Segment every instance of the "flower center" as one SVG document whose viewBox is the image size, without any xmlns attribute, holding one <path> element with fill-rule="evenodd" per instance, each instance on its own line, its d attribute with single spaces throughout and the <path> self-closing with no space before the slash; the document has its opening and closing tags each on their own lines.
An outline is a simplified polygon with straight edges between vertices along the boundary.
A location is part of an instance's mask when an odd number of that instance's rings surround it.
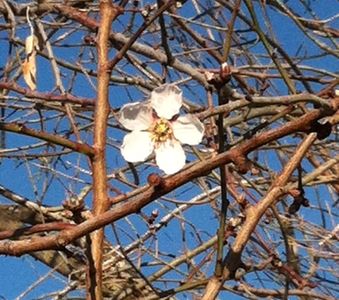
<svg viewBox="0 0 339 300">
<path fill-rule="evenodd" d="M 161 119 L 163 118 L 157 120 L 151 129 L 152 141 L 155 142 L 164 142 L 169 139 L 172 138 L 173 134 L 173 131 L 169 122 L 165 119 Z"/>
</svg>

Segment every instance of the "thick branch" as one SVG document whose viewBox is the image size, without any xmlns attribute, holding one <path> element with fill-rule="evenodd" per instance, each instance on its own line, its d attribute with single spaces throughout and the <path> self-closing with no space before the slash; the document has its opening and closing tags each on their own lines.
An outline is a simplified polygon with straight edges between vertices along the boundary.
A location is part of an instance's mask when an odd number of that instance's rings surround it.
<svg viewBox="0 0 339 300">
<path fill-rule="evenodd" d="M 255 206 L 248 208 L 246 212 L 246 219 L 233 244 L 225 259 L 223 277 L 213 280 L 207 285 L 204 297 L 201 299 L 206 300 L 215 299 L 217 296 L 225 280 L 229 279 L 234 273 L 241 263 L 241 254 L 261 218 L 269 207 L 277 202 L 284 192 L 284 188 L 293 172 L 299 164 L 312 144 L 313 144 L 317 137 L 316 133 L 310 133 L 304 140 L 296 150 L 293 156 L 285 167 L 280 175 L 274 181 L 266 196 Z"/>
<path fill-rule="evenodd" d="M 8 131 L 37 138 L 48 142 L 52 144 L 61 146 L 86 155 L 90 157 L 94 155 L 94 151 L 93 148 L 86 144 L 74 142 L 60 136 L 47 133 L 47 132 L 31 129 L 21 124 L 15 123 L 0 123 L 0 130 Z"/>
<path fill-rule="evenodd" d="M 94 143 L 95 155 L 92 161 L 93 175 L 93 216 L 99 216 L 109 208 L 109 201 L 107 193 L 107 183 L 106 160 L 105 149 L 106 151 L 106 138 L 107 122 L 109 111 L 109 98 L 108 89 L 110 77 L 110 72 L 108 68 L 108 50 L 108 41 L 113 19 L 117 17 L 120 11 L 112 4 L 111 0 L 100 1 L 100 15 L 101 17 L 97 43 L 98 63 L 98 89 L 97 104 L 95 108 L 94 123 Z M 89 273 L 90 291 L 90 299 L 102 299 L 102 269 L 104 229 L 102 228 L 91 235 L 91 250 L 89 260 L 93 259 L 94 265 L 93 269 L 89 263 L 90 268 Z"/>
<path fill-rule="evenodd" d="M 133 191 L 134 196 L 130 197 L 129 194 L 118 196 L 112 201 L 119 204 L 116 204 L 113 209 L 90 219 L 69 230 L 64 230 L 55 236 L 42 237 L 34 241 L 18 241 L 0 242 L 0 254 L 19 255 L 33 251 L 49 249 L 59 249 L 76 239 L 130 214 L 138 212 L 142 207 L 182 185 L 204 174 L 206 174 L 222 164 L 226 164 L 236 160 L 240 157 L 245 156 L 252 151 L 268 143 L 293 133 L 309 130 L 313 122 L 332 113 L 319 110 L 314 110 L 309 113 L 278 128 L 259 134 L 251 139 L 247 140 L 230 150 L 195 164 L 189 168 L 166 178 L 161 178 L 159 185 L 155 187 L 150 185 L 140 188 L 140 193 Z"/>
<path fill-rule="evenodd" d="M 95 104 L 94 99 L 90 99 L 86 98 L 78 97 L 66 93 L 61 95 L 57 95 L 52 93 L 44 93 L 21 87 L 21 86 L 16 83 L 12 81 L 0 81 L 0 89 L 5 89 L 13 91 L 25 96 L 26 98 L 41 99 L 47 101 L 51 101 L 63 103 L 70 103 L 79 105 L 83 107 L 94 106 Z"/>
</svg>

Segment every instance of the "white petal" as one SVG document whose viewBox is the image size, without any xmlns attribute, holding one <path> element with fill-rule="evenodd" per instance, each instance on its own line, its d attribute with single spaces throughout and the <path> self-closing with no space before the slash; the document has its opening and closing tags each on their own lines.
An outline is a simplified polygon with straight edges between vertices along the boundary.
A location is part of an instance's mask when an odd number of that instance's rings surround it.
<svg viewBox="0 0 339 300">
<path fill-rule="evenodd" d="M 125 105 L 121 108 L 119 113 L 117 119 L 126 129 L 133 130 L 144 130 L 148 129 L 151 125 L 153 121 L 152 113 L 152 109 L 149 103 L 145 102 L 141 103 L 142 102 L 137 102 L 131 103 Z"/>
<path fill-rule="evenodd" d="M 204 126 L 197 117 L 196 117 L 192 115 L 188 114 L 184 116 L 180 116 L 176 121 L 172 122 L 173 133 L 176 139 L 178 139 L 181 143 L 185 144 L 194 145 L 198 145 L 202 140 L 204 133 Z"/>
<path fill-rule="evenodd" d="M 131 131 L 133 132 L 127 134 L 124 138 L 123 143 L 121 147 L 121 153 L 125 160 L 129 162 L 134 162 L 132 163 L 138 162 L 145 161 L 150 155 L 153 151 L 153 143 L 150 136 L 149 132 L 135 131 Z"/>
<path fill-rule="evenodd" d="M 156 112 L 159 117 L 169 120 L 175 115 L 178 114 L 182 105 L 182 92 L 176 85 L 170 84 L 165 84 L 153 90 L 151 94 L 151 105 Z"/>
<path fill-rule="evenodd" d="M 181 145 L 178 141 L 174 140 L 168 140 L 165 142 L 160 144 L 159 146 L 155 148 L 156 160 L 157 166 L 167 174 L 172 174 L 182 169 L 185 164 L 185 157 L 186 159 L 185 153 Z"/>
</svg>

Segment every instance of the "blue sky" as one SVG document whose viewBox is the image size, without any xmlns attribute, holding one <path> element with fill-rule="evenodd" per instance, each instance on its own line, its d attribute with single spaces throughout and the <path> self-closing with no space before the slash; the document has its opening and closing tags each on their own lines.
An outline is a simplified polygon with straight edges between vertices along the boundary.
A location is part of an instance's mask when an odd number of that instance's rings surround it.
<svg viewBox="0 0 339 300">
<path fill-rule="evenodd" d="M 40 169 L 42 162 L 37 161 L 24 165 L 18 160 L 1 159 L 0 164 L 0 183 L 10 189 L 31 199 L 38 199 L 43 196 L 45 205 L 58 205 L 73 192 L 77 194 L 83 186 L 82 182 L 70 181 L 61 174 L 55 175 L 57 179 L 45 194 L 41 194 L 46 183 L 41 176 Z M 18 297 L 38 280 L 45 276 L 50 270 L 44 265 L 26 255 L 18 258 L 0 256 L 0 297 L 10 300 Z M 314 47 L 300 32 L 292 22 L 287 22 L 287 17 L 269 10 L 269 15 L 272 21 L 274 34 L 284 49 L 291 56 L 295 55 L 298 50 L 308 54 L 316 55 L 320 53 L 318 48 Z M 185 217 L 200 230 L 205 232 L 201 235 L 207 239 L 215 233 L 218 224 L 215 213 L 205 206 L 198 206 L 184 213 Z M 63 155 L 63 163 L 59 161 L 55 162 L 55 168 L 71 177 L 77 177 L 87 183 L 91 183 L 91 176 L 82 171 L 88 168 L 88 163 L 85 157 L 75 154 Z M 148 94 L 147 90 L 141 91 L 136 87 L 117 85 L 110 86 L 110 103 L 113 108 L 119 107 L 125 103 L 144 99 Z M 109 137 L 110 146 L 107 151 L 108 161 L 108 172 L 113 173 L 116 169 L 126 165 L 118 150 L 123 135 L 122 131 L 114 128 L 115 122 L 113 118 L 110 120 Z M 95 98 L 96 92 L 85 76 L 79 76 L 75 82 L 72 81 L 73 72 L 62 68 L 62 78 L 66 89 L 72 88 L 72 93 L 82 97 Z M 157 236 L 159 245 L 166 245 L 165 249 L 178 253 L 182 253 L 182 238 L 180 234 L 180 221 L 170 222 L 166 229 Z M 62 289 L 65 285 L 66 279 L 55 273 L 51 273 L 46 278 L 21 299 L 36 299 L 45 294 Z M 54 86 L 50 63 L 44 58 L 38 58 L 38 69 L 37 78 L 39 91 L 50 92 Z M 84 32 L 72 34 L 67 41 L 71 46 L 64 48 L 55 46 L 54 51 L 58 57 L 76 64 L 79 47 L 70 47 L 82 42 Z M 190 200 L 195 194 L 203 192 L 194 184 L 189 187 L 183 186 L 165 197 L 184 201 Z M 335 72 L 337 68 L 333 58 L 329 56 L 306 60 L 303 64 Z M 117 226 L 121 241 L 128 243 L 137 238 L 137 234 L 131 230 L 130 222 L 122 220 Z M 337 1 L 327 0 L 318 2 L 318 15 L 322 18 L 331 18 L 334 14 Z M 193 84 L 191 88 L 193 92 L 188 89 L 184 89 L 184 96 L 191 101 L 200 104 L 205 101 L 205 95 L 202 88 Z M 16 135 L 7 134 L 7 148 L 37 143 L 37 140 Z M 160 208 L 160 218 L 177 206 L 162 200 L 161 205 L 157 203 L 149 205 L 142 211 L 147 214 L 155 208 Z M 0 68 L 5 65 L 8 53 L 7 40 L 9 33 L 3 30 L 0 33 L 0 48 L 3 55 L 0 56 Z M 148 227 L 144 220 L 139 216 L 130 216 L 130 221 L 142 232 L 147 231 Z M 141 168 L 141 184 L 145 183 L 148 175 L 156 169 L 146 166 Z M 56 127 L 59 134 L 69 129 L 69 123 L 65 117 Z M 198 244 L 193 228 L 187 236 L 187 244 L 191 247 Z M 187 1 L 181 11 L 182 15 L 189 16 L 193 14 L 191 1 Z M 39 128 L 39 117 L 37 112 L 30 117 L 30 126 Z M 128 15 L 120 18 L 113 29 L 117 31 L 125 27 L 124 18 L 128 19 Z M 320 217 L 318 211 L 310 209 L 305 212 L 312 221 Z M 22 39 L 27 35 L 27 26 L 20 26 L 17 31 L 17 36 Z M 82 139 L 91 144 L 92 131 L 82 131 Z M 319 196 L 311 190 L 306 190 L 307 194 L 316 206 Z M 115 75 L 134 70 L 122 63 Z M 282 167 L 277 163 L 272 163 L 275 159 L 266 153 L 262 159 L 268 159 L 277 170 Z M 115 187 L 123 191 L 130 190 L 127 186 L 117 181 L 113 181 Z M 244 299 L 235 295 L 229 296 L 226 291 L 220 299 Z M 52 132 L 55 128 L 55 121 L 46 122 L 47 129 Z M 84 57 L 89 57 L 96 49 L 84 49 Z M 14 120 L 20 116 L 20 112 L 16 112 L 5 121 Z M 96 64 L 83 62 L 85 67 L 95 70 Z M 0 204 L 11 204 L 6 198 L 0 197 Z M 250 274 L 247 280 L 256 283 L 255 274 Z M 277 88 L 283 93 L 287 90 L 281 84 L 277 84 Z M 214 60 L 207 64 L 214 69 L 218 67 Z M 107 228 L 107 234 L 110 238 L 114 239 L 111 229 Z M 145 269 L 146 275 L 151 274 L 156 268 Z M 262 52 L 263 47 L 260 45 L 252 51 Z M 89 121 L 79 118 L 79 124 L 85 124 Z M 57 36 L 61 35 L 69 30 L 67 26 Z M 90 207 L 92 198 L 88 197 L 86 204 Z M 303 16 L 303 8 L 295 7 Z M 143 42 L 153 44 L 147 38 L 143 38 Z M 183 295 L 179 295 L 177 299 L 188 299 Z M 55 116 L 59 113 L 53 111 L 48 115 Z M 95 78 L 91 76 L 92 84 L 96 84 Z M 23 80 L 19 79 L 18 84 L 25 85 Z M 160 70 L 160 66 L 153 66 L 156 71 Z M 128 231 L 130 236 L 124 235 L 124 231 Z M 36 187 L 36 192 L 32 187 L 32 182 Z M 331 22 L 332 27 L 339 23 Z M 40 152 L 41 148 L 31 151 Z M 128 179 L 133 178 L 129 172 Z M 1 17 L 0 24 L 5 21 Z M 18 51 L 21 47 L 17 47 L 14 51 Z M 112 49 L 111 58 L 115 54 Z M 178 79 L 172 74 L 172 79 Z M 328 193 L 322 188 L 321 192 Z M 243 61 L 239 60 L 240 66 Z"/>
</svg>

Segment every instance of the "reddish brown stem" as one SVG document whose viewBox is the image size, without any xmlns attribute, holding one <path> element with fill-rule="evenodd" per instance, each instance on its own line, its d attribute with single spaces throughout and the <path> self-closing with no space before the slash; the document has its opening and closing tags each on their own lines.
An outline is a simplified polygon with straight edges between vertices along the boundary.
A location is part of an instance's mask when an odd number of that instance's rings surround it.
<svg viewBox="0 0 339 300">
<path fill-rule="evenodd" d="M 12 81 L 0 81 L 0 89 L 4 89 L 13 91 L 23 95 L 28 98 L 41 99 L 47 101 L 51 101 L 65 103 L 70 103 L 80 105 L 83 107 L 93 106 L 96 104 L 94 99 L 78 97 L 66 93 L 61 95 L 57 95 L 52 93 L 44 93 L 21 87 L 21 86 L 16 83 Z"/>
<path fill-rule="evenodd" d="M 91 157 L 94 155 L 94 149 L 87 144 L 79 143 L 70 140 L 54 134 L 50 134 L 44 131 L 40 131 L 28 128 L 22 124 L 12 123 L 0 123 L 0 130 L 8 131 L 37 138 L 45 141 L 55 145 L 59 145 Z"/>
<path fill-rule="evenodd" d="M 100 1 L 100 14 L 101 18 L 97 42 L 98 64 L 98 74 L 97 103 L 94 116 L 94 144 L 95 154 L 92 160 L 93 180 L 93 216 L 99 216 L 108 209 L 110 204 L 107 193 L 107 186 L 106 157 L 105 153 L 106 145 L 106 139 L 107 121 L 110 108 L 109 103 L 109 90 L 110 70 L 108 67 L 108 54 L 109 50 L 108 46 L 108 42 L 112 21 L 120 14 L 120 10 L 112 4 L 111 0 Z M 89 254 L 91 259 L 93 260 L 93 264 L 89 264 L 89 275 L 86 281 L 90 284 L 87 299 L 102 299 L 102 264 L 104 229 L 100 229 L 92 233 L 90 245 L 91 250 Z"/>
<path fill-rule="evenodd" d="M 114 208 L 90 219 L 69 230 L 63 230 L 57 235 L 38 238 L 34 241 L 12 241 L 4 243 L 0 241 L 0 254 L 20 255 L 34 251 L 60 248 L 76 239 L 81 237 L 108 224 L 118 220 L 132 213 L 136 213 L 143 207 L 159 197 L 196 178 L 211 171 L 220 165 L 229 163 L 236 159 L 239 155 L 245 155 L 254 150 L 266 144 L 275 140 L 294 133 L 308 129 L 314 121 L 331 114 L 335 113 L 334 111 L 330 112 L 325 112 L 321 110 L 314 110 L 309 113 L 280 127 L 257 135 L 230 150 L 195 164 L 191 167 L 169 177 L 162 179 L 161 186 L 156 188 L 152 186 L 148 186 L 140 188 L 141 192 L 138 194 L 134 193 L 135 196 L 123 195 L 117 196 L 112 202 L 117 203 Z"/>
<path fill-rule="evenodd" d="M 1 231 L 0 234 L 0 240 L 5 239 L 7 239 L 16 236 L 27 235 L 41 232 L 58 231 L 59 231 L 72 228 L 76 225 L 73 224 L 60 222 L 50 222 L 52 223 L 39 224 L 32 226 L 27 227 L 14 230 L 9 230 Z"/>
</svg>

